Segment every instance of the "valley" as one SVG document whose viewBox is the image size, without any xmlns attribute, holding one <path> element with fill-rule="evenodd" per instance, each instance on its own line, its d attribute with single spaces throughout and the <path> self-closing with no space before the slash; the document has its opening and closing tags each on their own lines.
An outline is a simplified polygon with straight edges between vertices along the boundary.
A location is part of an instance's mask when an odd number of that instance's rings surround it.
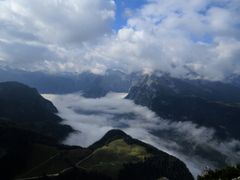
<svg viewBox="0 0 240 180">
<path fill-rule="evenodd" d="M 0 93 L 2 100 L 1 120 L 2 134 L 1 153 L 4 161 L 10 166 L 12 162 L 21 157 L 24 164 L 21 169 L 16 163 L 15 178 L 20 179 L 35 177 L 41 178 L 45 176 L 49 178 L 83 177 L 119 179 L 128 176 L 139 176 L 134 171 L 141 168 L 148 168 L 151 164 L 151 159 L 155 159 L 153 154 L 148 152 L 140 146 L 128 144 L 121 139 L 95 147 L 96 142 L 113 129 L 119 129 L 142 142 L 149 144 L 183 161 L 195 178 L 204 172 L 205 168 L 221 168 L 240 163 L 240 143 L 237 132 L 232 126 L 238 127 L 236 118 L 238 117 L 238 87 L 227 84 L 207 81 L 189 80 L 181 80 L 162 75 L 153 77 L 143 76 L 130 87 L 129 93 L 121 92 L 109 92 L 105 95 L 97 98 L 89 97 L 80 91 L 68 94 L 45 94 L 39 95 L 36 89 L 15 82 L 1 83 Z M 26 144 L 23 150 L 18 153 L 14 148 L 21 146 L 21 142 Z M 194 114 L 212 113 L 211 108 L 216 112 L 211 116 L 199 116 Z M 14 141 L 15 135 L 14 131 L 19 132 L 20 140 Z M 226 124 L 223 118 L 231 118 L 232 124 Z M 231 97 L 224 93 L 227 87 L 231 92 Z M 171 176 L 168 174 L 155 174 L 153 179 L 157 176 Z M 33 134 L 32 137 L 25 140 L 25 134 Z M 167 168 L 165 164 L 159 168 Z M 213 122 L 211 119 L 220 119 Z M 9 144 L 10 138 L 14 140 Z M 144 174 L 142 176 L 152 176 Z M 4 97 L 12 97 L 7 99 Z M 29 111 L 33 107 L 33 111 Z M 187 109 L 189 107 L 194 109 Z"/>
<path fill-rule="evenodd" d="M 240 0 L 0 0 L 0 180 L 240 180 L 240 12 Z"/>
<path fill-rule="evenodd" d="M 67 119 L 63 123 L 74 127 L 77 132 L 70 135 L 64 142 L 65 143 L 71 145 L 79 145 L 85 147 L 89 146 L 111 129 L 121 129 L 129 134 L 133 137 L 150 144 L 183 160 L 194 175 L 196 176 L 202 172 L 207 167 L 223 167 L 229 163 L 239 163 L 238 149 L 240 144 L 240 141 L 232 139 L 219 141 L 218 137 L 213 129 L 199 126 L 191 122 L 176 122 L 158 117 L 154 112 L 143 106 L 135 105 L 132 101 L 125 99 L 127 94 L 115 93 L 110 93 L 105 97 L 97 99 L 90 99 L 82 97 L 78 94 L 59 95 L 43 95 L 53 102 L 59 110 L 59 114 L 63 119 Z"/>
</svg>

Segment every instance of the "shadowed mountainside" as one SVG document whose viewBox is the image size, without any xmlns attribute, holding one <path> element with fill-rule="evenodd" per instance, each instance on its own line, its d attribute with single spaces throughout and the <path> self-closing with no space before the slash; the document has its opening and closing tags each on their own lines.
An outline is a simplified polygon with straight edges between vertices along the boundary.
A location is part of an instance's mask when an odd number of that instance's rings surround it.
<svg viewBox="0 0 240 180">
<path fill-rule="evenodd" d="M 229 166 L 222 169 L 213 170 L 209 170 L 204 173 L 204 175 L 198 176 L 198 180 L 217 180 L 221 179 L 226 180 L 239 180 L 240 178 L 240 165 L 236 165 L 238 166 Z"/>
<path fill-rule="evenodd" d="M 38 93 L 36 89 L 27 86 L 17 82 L 5 82 L 0 84 L 0 124 L 10 124 L 13 126 L 32 130 L 59 140 L 63 139 L 67 135 L 74 130 L 69 126 L 59 124 L 63 120 L 58 116 L 56 115 L 57 111 L 56 107 L 49 101 L 45 99 Z"/>
<path fill-rule="evenodd" d="M 176 180 L 180 177 L 184 180 L 192 180 L 193 178 L 191 174 L 183 162 L 174 157 L 138 140 L 132 138 L 119 130 L 111 130 L 100 140 L 88 148 L 74 147 L 60 145 L 50 139 L 35 133 L 19 129 L 18 130 L 9 128 L 4 130 L 10 132 L 17 131 L 18 139 L 13 136 L 4 136 L 4 134 L 0 134 L 0 138 L 5 148 L 1 148 L 2 154 L 0 157 L 0 167 L 4 170 L 1 176 L 5 179 L 10 179 L 16 177 L 13 179 L 22 179 L 27 178 L 63 180 L 72 179 L 74 180 L 85 179 L 130 179 L 155 180 L 161 177 L 166 177 L 172 180 Z M 29 138 L 25 138 L 27 134 Z"/>
<path fill-rule="evenodd" d="M 240 135 L 239 128 L 240 124 L 239 120 L 240 114 L 240 88 L 237 87 L 230 84 L 226 84 L 221 82 L 215 82 L 204 80 L 190 80 L 173 78 L 167 75 L 157 76 L 159 75 L 147 75 L 138 81 L 136 85 L 131 88 L 129 93 L 126 98 L 134 100 L 135 103 L 148 107 L 155 112 L 161 117 L 175 121 L 191 121 L 200 125 L 213 128 L 217 130 L 217 134 L 221 137 L 232 137 L 240 139 Z"/>
</svg>

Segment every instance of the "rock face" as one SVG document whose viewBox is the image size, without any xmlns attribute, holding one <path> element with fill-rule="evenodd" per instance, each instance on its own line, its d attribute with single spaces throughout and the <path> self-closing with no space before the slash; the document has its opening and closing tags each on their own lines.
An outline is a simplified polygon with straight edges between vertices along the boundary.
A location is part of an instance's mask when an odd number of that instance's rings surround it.
<svg viewBox="0 0 240 180">
<path fill-rule="evenodd" d="M 29 87 L 20 83 L 14 82 L 5 82 L 0 84 L 0 124 L 7 124 L 13 126 L 27 129 L 38 132 L 59 140 L 63 138 L 70 132 L 73 132 L 71 127 L 59 124 L 63 120 L 56 115 L 57 111 L 56 107 L 49 101 L 43 98 L 37 91 L 37 90 Z"/>
<path fill-rule="evenodd" d="M 148 107 L 162 117 L 176 121 L 191 121 L 203 126 L 212 127 L 216 129 L 219 136 L 232 137 L 240 139 L 240 133 L 238 129 L 240 125 L 239 119 L 240 115 L 240 88 L 232 85 L 219 82 L 215 82 L 203 80 L 190 80 L 173 78 L 167 75 L 157 76 L 159 75 L 147 75 L 140 79 L 136 85 L 131 88 L 127 97 L 126 98 L 134 100 L 135 103 Z"/>
</svg>

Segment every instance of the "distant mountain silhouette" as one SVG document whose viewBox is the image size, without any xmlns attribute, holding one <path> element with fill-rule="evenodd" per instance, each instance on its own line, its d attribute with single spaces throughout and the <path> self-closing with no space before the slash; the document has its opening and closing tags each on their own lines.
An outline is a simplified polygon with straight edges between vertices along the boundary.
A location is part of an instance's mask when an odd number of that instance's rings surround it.
<svg viewBox="0 0 240 180">
<path fill-rule="evenodd" d="M 240 74 L 233 74 L 225 78 L 224 82 L 225 80 L 225 82 L 233 85 L 240 88 Z"/>
<path fill-rule="evenodd" d="M 134 82 L 138 79 L 139 75 L 138 73 L 134 73 L 128 74 L 122 72 L 118 70 L 107 70 L 105 74 L 99 75 L 101 74 L 95 74 L 87 71 L 78 74 L 76 73 L 72 73 L 54 74 L 39 72 L 30 72 L 19 70 L 7 68 L 6 69 L 0 68 L 0 82 L 11 81 L 15 81 L 20 82 L 35 88 L 41 93 L 47 93 L 60 94 L 71 93 L 75 92 L 80 91 L 82 92 L 83 96 L 91 98 L 101 97 L 106 95 L 109 91 L 120 92 L 128 92 L 128 91 L 132 84 Z"/>
</svg>

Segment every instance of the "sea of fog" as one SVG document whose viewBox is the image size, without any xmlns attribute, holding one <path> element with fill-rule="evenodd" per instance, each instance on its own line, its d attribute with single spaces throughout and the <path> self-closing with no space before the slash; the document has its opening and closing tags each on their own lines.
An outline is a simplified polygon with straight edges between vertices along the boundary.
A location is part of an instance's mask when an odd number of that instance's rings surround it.
<svg viewBox="0 0 240 180">
<path fill-rule="evenodd" d="M 121 129 L 133 137 L 150 144 L 168 153 L 177 157 L 186 163 L 188 167 L 195 177 L 199 174 L 206 168 L 212 168 L 227 164 L 239 163 L 240 159 L 240 142 L 234 139 L 222 141 L 216 138 L 214 130 L 209 128 L 199 126 L 191 122 L 174 122 L 159 117 L 153 112 L 147 108 L 142 106 L 136 105 L 133 101 L 125 99 L 126 94 L 120 93 L 108 93 L 105 97 L 93 99 L 85 98 L 79 93 L 75 93 L 73 94 L 62 95 L 44 94 L 43 96 L 53 102 L 59 111 L 58 115 L 64 119 L 63 123 L 71 126 L 77 131 L 68 136 L 63 143 L 70 145 L 78 145 L 84 147 L 86 147 L 98 140 L 108 131 L 112 129 Z"/>
</svg>

